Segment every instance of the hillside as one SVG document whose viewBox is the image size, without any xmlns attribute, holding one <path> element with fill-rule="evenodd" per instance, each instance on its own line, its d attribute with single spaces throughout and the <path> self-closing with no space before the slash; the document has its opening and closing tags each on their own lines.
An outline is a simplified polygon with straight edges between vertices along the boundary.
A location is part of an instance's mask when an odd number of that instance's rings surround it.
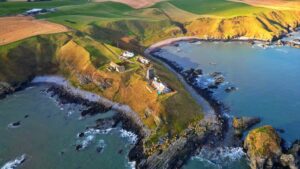
<svg viewBox="0 0 300 169">
<path fill-rule="evenodd" d="M 152 130 L 152 135 L 149 139 L 150 143 L 156 142 L 158 138 L 169 132 L 174 134 L 179 133 L 189 125 L 189 123 L 195 119 L 201 119 L 203 116 L 201 109 L 187 92 L 177 78 L 169 71 L 160 64 L 152 63 L 161 80 L 167 83 L 176 92 L 163 95 L 157 94 L 154 89 L 150 86 L 145 78 L 147 67 L 133 59 L 130 64 L 119 59 L 118 55 L 121 54 L 122 50 L 105 43 L 100 43 L 88 37 L 82 37 L 78 36 L 73 33 L 64 34 L 48 35 L 44 35 L 31 38 L 0 47 L 0 81 L 5 82 L 15 87 L 37 75 L 52 74 L 59 74 L 64 76 L 70 80 L 73 85 L 98 94 L 111 100 L 129 105 L 133 110 L 139 114 L 146 126 Z M 120 64 L 126 64 L 127 72 L 121 73 L 107 70 L 110 60 Z"/>
</svg>

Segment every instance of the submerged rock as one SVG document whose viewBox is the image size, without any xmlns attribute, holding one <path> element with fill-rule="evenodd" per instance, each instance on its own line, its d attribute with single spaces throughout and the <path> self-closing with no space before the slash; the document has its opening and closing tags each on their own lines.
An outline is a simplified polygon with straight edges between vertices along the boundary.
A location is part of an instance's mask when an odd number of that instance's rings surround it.
<svg viewBox="0 0 300 169">
<path fill-rule="evenodd" d="M 236 91 L 238 89 L 236 87 L 230 86 L 231 87 L 227 87 L 225 90 L 226 93 L 229 93 L 233 91 Z"/>
<path fill-rule="evenodd" d="M 273 127 L 269 126 L 262 126 L 264 127 L 257 128 L 249 132 L 244 142 L 244 147 L 247 151 L 247 154 L 250 160 L 250 167 L 253 169 L 258 169 L 271 168 L 273 167 L 280 162 L 280 158 L 282 154 L 282 151 L 280 143 L 281 143 L 281 139 Z"/>
<path fill-rule="evenodd" d="M 21 121 L 19 121 L 11 123 L 7 126 L 10 128 L 16 128 L 20 126 L 21 125 Z"/>
<path fill-rule="evenodd" d="M 14 91 L 13 87 L 11 87 L 8 83 L 4 82 L 0 82 L 0 99 L 3 98 L 8 94 L 13 92 Z"/>
</svg>

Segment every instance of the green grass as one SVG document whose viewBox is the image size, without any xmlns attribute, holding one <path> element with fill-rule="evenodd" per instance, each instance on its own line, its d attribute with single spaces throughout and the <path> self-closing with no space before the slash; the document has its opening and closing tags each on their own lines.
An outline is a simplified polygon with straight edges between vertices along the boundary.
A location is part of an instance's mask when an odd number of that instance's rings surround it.
<svg viewBox="0 0 300 169">
<path fill-rule="evenodd" d="M 85 1 L 87 0 L 53 0 L 51 1 L 30 2 L 0 2 L 0 16 L 13 15 L 23 13 L 28 10 L 34 8 L 51 8 L 64 6 L 71 5 L 79 5 L 87 2 Z"/>
<path fill-rule="evenodd" d="M 168 2 L 161 2 L 164 3 L 170 3 L 179 8 L 185 11 L 201 15 L 209 15 L 226 16 L 244 15 L 248 15 L 253 13 L 260 12 L 268 9 L 255 7 L 242 3 L 231 2 L 226 0 L 171 0 Z M 161 4 L 157 4 L 158 8 Z"/>
</svg>

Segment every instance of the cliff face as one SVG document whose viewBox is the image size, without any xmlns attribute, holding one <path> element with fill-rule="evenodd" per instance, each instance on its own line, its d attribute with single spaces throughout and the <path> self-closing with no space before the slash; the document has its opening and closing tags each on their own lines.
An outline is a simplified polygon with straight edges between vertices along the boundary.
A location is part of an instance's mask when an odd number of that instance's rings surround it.
<svg viewBox="0 0 300 169">
<path fill-rule="evenodd" d="M 269 12 L 259 13 L 254 15 L 248 16 L 239 16 L 231 18 L 204 17 L 201 17 L 189 23 L 186 23 L 187 35 L 197 36 L 206 39 L 228 39 L 241 37 L 258 39 L 265 40 L 272 40 L 277 38 L 286 33 L 290 30 L 298 26 L 300 22 L 300 11 L 273 11 Z"/>
</svg>

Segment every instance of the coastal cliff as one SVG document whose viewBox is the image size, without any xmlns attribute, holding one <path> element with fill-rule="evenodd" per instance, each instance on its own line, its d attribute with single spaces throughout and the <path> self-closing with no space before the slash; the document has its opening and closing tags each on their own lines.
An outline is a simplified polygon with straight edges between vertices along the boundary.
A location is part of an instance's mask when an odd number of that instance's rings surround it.
<svg viewBox="0 0 300 169">
<path fill-rule="evenodd" d="M 195 20 L 188 23 L 186 23 L 187 35 L 196 36 L 203 39 L 230 39 L 234 38 L 247 39 L 253 39 L 264 40 L 268 41 L 275 40 L 279 38 L 298 27 L 300 23 L 300 12 L 296 11 L 272 11 L 270 12 L 264 12 L 256 14 L 252 16 L 238 16 L 230 18 L 204 17 Z"/>
</svg>

